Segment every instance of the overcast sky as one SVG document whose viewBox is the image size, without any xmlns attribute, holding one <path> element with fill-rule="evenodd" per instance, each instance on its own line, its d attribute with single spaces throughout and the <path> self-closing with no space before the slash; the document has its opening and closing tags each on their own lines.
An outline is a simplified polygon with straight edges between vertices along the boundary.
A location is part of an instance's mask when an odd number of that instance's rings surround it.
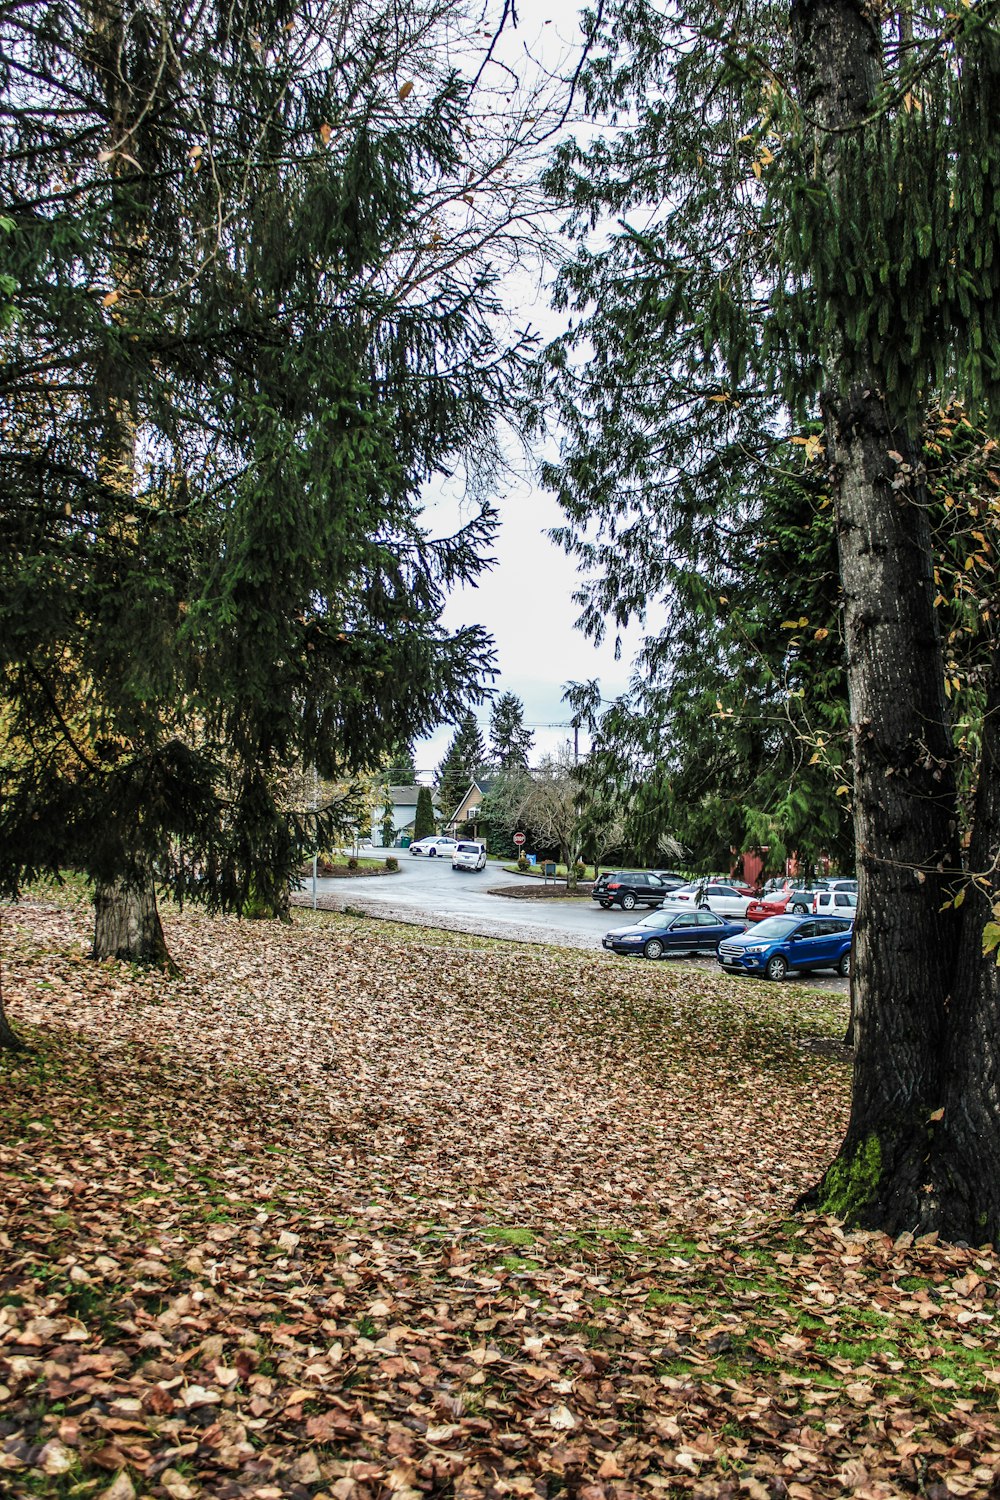
<svg viewBox="0 0 1000 1500">
<path fill-rule="evenodd" d="M 537 485 L 532 466 L 522 465 L 523 477 L 508 479 L 502 491 L 490 497 L 501 517 L 496 566 L 477 586 L 453 594 L 444 616 L 445 625 L 482 624 L 495 639 L 499 672 L 494 685 L 497 692 L 512 691 L 524 702 L 526 723 L 534 729 L 536 758 L 572 739 L 567 706 L 560 700 L 567 681 L 600 679 L 603 697 L 610 700 L 626 687 L 631 656 L 640 641 L 638 630 L 626 636 L 621 660 L 615 660 L 615 631 L 598 649 L 574 626 L 579 610 L 570 597 L 579 583 L 574 562 L 545 535 L 564 520 L 553 497 Z M 528 75 L 531 58 L 564 77 L 578 58 L 577 0 L 551 0 L 544 8 L 522 16 L 522 25 L 507 37 L 505 58 L 522 79 Z M 554 272 L 537 269 L 508 278 L 508 302 L 518 323 L 528 322 L 547 340 L 562 332 L 562 319 L 551 311 L 546 281 Z M 415 762 L 424 780 L 441 762 L 456 726 L 449 723 L 415 746 Z M 447 492 L 429 501 L 425 519 L 435 529 L 450 530 L 461 512 Z M 476 714 L 487 745 L 490 707 L 487 702 Z"/>
<path fill-rule="evenodd" d="M 595 648 L 573 624 L 579 611 L 570 598 L 578 582 L 574 563 L 544 535 L 546 530 L 562 519 L 554 498 L 535 485 L 523 484 L 496 498 L 501 518 L 496 567 L 475 587 L 453 595 L 443 616 L 447 625 L 482 623 L 496 640 L 499 674 L 495 685 L 498 692 L 513 691 L 524 701 L 526 723 L 534 728 L 536 757 L 573 738 L 567 725 L 570 713 L 560 697 L 567 681 L 600 678 L 603 698 L 612 698 L 626 687 L 629 661 L 614 661 L 614 632 L 601 648 Z M 418 771 L 433 771 L 442 759 L 456 726 L 446 725 L 414 748 Z M 487 745 L 490 707 L 485 703 L 476 714 Z M 630 639 L 633 650 L 638 637 L 633 633 Z"/>
</svg>

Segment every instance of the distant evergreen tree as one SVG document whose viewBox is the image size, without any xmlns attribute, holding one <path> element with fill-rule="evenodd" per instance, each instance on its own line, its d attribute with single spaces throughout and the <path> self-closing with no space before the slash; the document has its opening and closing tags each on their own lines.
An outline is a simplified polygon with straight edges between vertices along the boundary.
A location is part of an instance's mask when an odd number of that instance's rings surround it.
<svg viewBox="0 0 1000 1500">
<path fill-rule="evenodd" d="M 527 767 L 534 740 L 532 733 L 524 726 L 524 706 L 522 701 L 515 693 L 507 691 L 494 701 L 491 712 L 490 731 L 490 766 L 497 770 L 505 770 L 518 766 Z"/>
<path fill-rule="evenodd" d="M 430 788 L 426 786 L 421 786 L 418 793 L 415 816 L 413 837 L 414 841 L 433 835 L 435 831 L 435 823 L 432 793 Z"/>
<path fill-rule="evenodd" d="M 417 772 L 411 743 L 397 743 L 392 749 L 389 763 L 384 772 L 385 779 L 390 786 L 413 786 L 417 780 Z"/>
<path fill-rule="evenodd" d="M 475 716 L 470 712 L 464 716 L 454 734 L 438 770 L 437 787 L 439 803 L 448 815 L 452 813 L 477 774 L 481 774 L 487 762 L 486 750 Z"/>
</svg>

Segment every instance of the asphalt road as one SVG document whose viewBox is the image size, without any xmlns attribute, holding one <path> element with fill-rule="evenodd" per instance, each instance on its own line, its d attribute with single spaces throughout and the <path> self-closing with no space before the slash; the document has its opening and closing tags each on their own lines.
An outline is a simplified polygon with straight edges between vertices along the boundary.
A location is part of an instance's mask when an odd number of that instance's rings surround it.
<svg viewBox="0 0 1000 1500">
<path fill-rule="evenodd" d="M 534 885 L 537 878 L 506 873 L 500 864 L 489 863 L 483 872 L 453 871 L 449 857 L 412 856 L 402 849 L 398 853 L 400 869 L 396 875 L 328 878 L 317 880 L 317 898 L 322 907 L 342 910 L 347 907 L 377 916 L 451 928 L 524 942 L 552 943 L 599 949 L 603 935 L 613 928 L 631 925 L 644 909 L 631 913 L 604 910 L 595 902 L 577 897 L 543 901 L 521 901 L 489 894 L 497 886 Z M 801 982 L 846 993 L 850 982 L 831 973 L 805 977 Z M 714 958 L 683 958 L 664 961 L 717 968 Z M 312 881 L 308 879 L 298 899 L 304 905 L 311 901 Z"/>
<path fill-rule="evenodd" d="M 542 902 L 520 901 L 488 894 L 492 887 L 535 884 L 537 878 L 507 874 L 500 864 L 489 863 L 482 872 L 452 870 L 450 857 L 410 856 L 406 850 L 399 850 L 400 871 L 395 875 L 383 877 L 340 877 L 317 881 L 317 894 L 347 904 L 410 914 L 422 918 L 431 926 L 437 915 L 490 924 L 486 935 L 499 935 L 492 930 L 498 926 L 511 929 L 510 936 L 517 938 L 516 929 L 527 928 L 537 932 L 536 942 L 558 942 L 563 935 L 593 939 L 584 945 L 599 947 L 601 937 L 610 927 L 628 925 L 629 915 L 616 913 L 614 919 L 594 902 L 575 897 Z M 311 896 L 311 881 L 306 881 L 304 897 Z"/>
</svg>

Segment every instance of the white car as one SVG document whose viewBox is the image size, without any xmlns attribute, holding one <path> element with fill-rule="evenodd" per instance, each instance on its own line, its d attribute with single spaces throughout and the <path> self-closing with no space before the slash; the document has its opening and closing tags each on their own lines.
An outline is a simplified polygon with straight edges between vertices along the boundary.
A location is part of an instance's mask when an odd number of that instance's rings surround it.
<svg viewBox="0 0 1000 1500">
<path fill-rule="evenodd" d="M 484 869 L 486 864 L 486 848 L 484 842 L 466 840 L 459 842 L 453 850 L 451 860 L 453 869 L 480 871 Z"/>
<path fill-rule="evenodd" d="M 457 845 L 458 841 L 450 836 L 443 835 L 439 836 L 430 836 L 410 844 L 410 855 L 424 855 L 435 857 L 440 854 L 446 855 L 452 853 Z"/>
<path fill-rule="evenodd" d="M 663 904 L 664 909 L 680 907 L 689 909 L 693 907 L 707 909 L 720 916 L 742 919 L 746 917 L 747 908 L 754 897 L 742 894 L 731 885 L 712 881 L 693 883 L 670 892 L 665 898 Z"/>
<path fill-rule="evenodd" d="M 833 889 L 815 892 L 812 903 L 812 913 L 819 914 L 855 917 L 857 908 L 857 891 L 845 889 Z"/>
</svg>

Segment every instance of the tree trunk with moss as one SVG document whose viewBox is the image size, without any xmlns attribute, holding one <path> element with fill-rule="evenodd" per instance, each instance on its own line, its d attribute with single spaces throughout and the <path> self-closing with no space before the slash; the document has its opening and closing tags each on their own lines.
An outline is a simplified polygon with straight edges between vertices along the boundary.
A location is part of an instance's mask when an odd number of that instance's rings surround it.
<svg viewBox="0 0 1000 1500">
<path fill-rule="evenodd" d="M 961 913 L 953 903 L 961 867 L 952 744 L 944 688 L 944 654 L 935 615 L 933 568 L 925 495 L 918 483 L 900 486 L 899 474 L 918 470 L 910 442 L 888 417 L 874 369 L 859 379 L 856 348 L 840 362 L 834 356 L 822 402 L 838 529 L 854 757 L 855 823 L 859 893 L 852 981 L 855 1064 L 851 1115 L 842 1148 L 809 1201 L 858 1223 L 896 1232 L 937 1230 L 952 1240 L 1000 1239 L 1000 1117 L 995 1060 L 1000 1013 L 995 966 L 982 956 L 982 934 L 994 890 L 977 892 Z M 836 199 L 842 138 L 875 111 L 883 78 L 880 35 L 870 10 L 853 0 L 800 0 L 791 6 L 801 107 L 814 124 L 817 171 Z M 1000 829 L 996 728 L 988 714 L 972 869 L 991 869 Z"/>
</svg>

